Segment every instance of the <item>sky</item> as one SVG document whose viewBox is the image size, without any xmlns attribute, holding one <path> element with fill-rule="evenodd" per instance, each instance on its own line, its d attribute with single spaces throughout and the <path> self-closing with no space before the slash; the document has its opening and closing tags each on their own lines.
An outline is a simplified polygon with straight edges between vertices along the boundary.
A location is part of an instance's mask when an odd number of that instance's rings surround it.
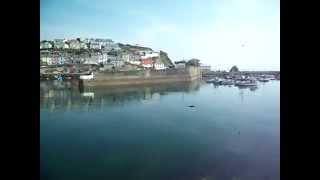
<svg viewBox="0 0 320 180">
<path fill-rule="evenodd" d="M 154 50 L 161 50 L 167 52 L 172 61 L 195 58 L 200 59 L 203 64 L 210 65 L 212 70 L 229 70 L 234 64 L 241 70 L 280 70 L 280 0 L 150 0 L 52 0 L 40 0 L 40 40 L 51 40 L 57 38 L 111 38 L 116 42 L 134 44 L 150 47 Z"/>
</svg>

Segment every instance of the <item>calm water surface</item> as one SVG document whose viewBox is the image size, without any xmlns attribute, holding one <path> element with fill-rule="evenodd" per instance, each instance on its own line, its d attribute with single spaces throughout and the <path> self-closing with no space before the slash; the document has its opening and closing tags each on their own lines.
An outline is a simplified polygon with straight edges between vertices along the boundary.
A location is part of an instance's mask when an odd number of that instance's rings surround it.
<svg viewBox="0 0 320 180">
<path fill-rule="evenodd" d="M 215 87 L 210 84 L 197 83 L 166 86 L 126 87 L 118 88 L 88 88 L 80 91 L 70 84 L 48 83 L 40 83 L 40 95 L 41 117 L 40 138 L 41 180 L 98 180 L 103 179 L 118 180 L 138 180 L 143 179 L 156 180 L 280 180 L 280 81 L 273 81 L 264 84 L 260 84 L 257 90 L 241 89 L 234 87 Z M 187 107 L 194 104 L 194 108 Z"/>
</svg>

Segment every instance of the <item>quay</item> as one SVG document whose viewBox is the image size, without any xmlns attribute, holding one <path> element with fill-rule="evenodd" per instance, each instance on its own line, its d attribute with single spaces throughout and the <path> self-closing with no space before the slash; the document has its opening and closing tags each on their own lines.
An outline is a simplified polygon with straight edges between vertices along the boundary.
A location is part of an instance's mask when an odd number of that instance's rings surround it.
<svg viewBox="0 0 320 180">
<path fill-rule="evenodd" d="M 128 72 L 98 73 L 94 74 L 93 78 L 91 79 L 84 78 L 80 79 L 82 86 L 115 86 L 130 85 L 153 84 L 171 83 L 184 82 L 189 82 L 201 79 L 201 72 L 199 67 L 193 66 L 189 66 L 184 69 L 176 69 L 156 70 L 158 71 L 152 70 L 138 71 L 132 72 Z"/>
<path fill-rule="evenodd" d="M 189 82 L 201 79 L 201 71 L 199 67 L 190 65 L 183 69 L 175 69 L 153 70 L 149 69 L 145 70 L 133 71 L 119 71 L 111 72 L 91 71 L 87 71 L 80 73 L 64 73 L 60 72 L 50 73 L 44 73 L 40 74 L 40 80 L 51 80 L 55 79 L 60 80 L 70 79 L 79 81 L 79 87 L 104 86 L 113 86 L 134 85 L 157 84 L 174 83 L 185 82 Z"/>
</svg>

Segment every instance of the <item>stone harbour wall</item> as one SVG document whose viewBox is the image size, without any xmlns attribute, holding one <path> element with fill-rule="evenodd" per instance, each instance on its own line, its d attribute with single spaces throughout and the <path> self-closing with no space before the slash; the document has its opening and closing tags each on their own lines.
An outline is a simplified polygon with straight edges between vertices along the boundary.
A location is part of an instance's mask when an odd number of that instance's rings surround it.
<svg viewBox="0 0 320 180">
<path fill-rule="evenodd" d="M 187 82 L 196 80 L 201 78 L 201 73 L 199 67 L 189 66 L 184 69 L 171 69 L 155 71 L 149 70 L 144 71 L 128 72 L 103 73 L 94 74 L 94 79 L 90 80 L 82 80 L 82 84 L 85 86 L 108 86 L 127 85 L 150 84 L 170 83 L 181 82 Z"/>
</svg>

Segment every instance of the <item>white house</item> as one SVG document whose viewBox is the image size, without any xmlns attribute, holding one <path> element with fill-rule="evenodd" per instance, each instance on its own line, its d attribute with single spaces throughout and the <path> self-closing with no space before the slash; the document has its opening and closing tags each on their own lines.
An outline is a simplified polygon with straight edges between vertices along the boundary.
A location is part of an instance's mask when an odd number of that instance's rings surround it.
<svg viewBox="0 0 320 180">
<path fill-rule="evenodd" d="M 108 50 L 112 50 L 112 49 L 116 50 L 120 50 L 121 49 L 117 43 L 115 43 L 110 39 L 105 39 L 102 41 L 103 40 L 99 40 L 99 42 L 101 41 L 103 42 L 102 47 L 103 45 L 104 49 Z"/>
<path fill-rule="evenodd" d="M 69 43 L 69 48 L 72 49 L 80 49 L 80 42 L 76 40 L 70 40 Z"/>
<path fill-rule="evenodd" d="M 107 53 L 102 53 L 102 54 L 99 59 L 98 62 L 103 64 L 107 64 L 108 57 Z"/>
<path fill-rule="evenodd" d="M 155 70 L 160 70 L 167 69 L 167 68 L 162 61 L 158 58 L 157 58 L 154 63 L 154 65 L 153 65 Z"/>
<path fill-rule="evenodd" d="M 141 50 L 137 52 L 139 53 L 138 54 L 141 56 L 145 56 L 146 54 L 150 54 L 154 51 L 146 50 Z"/>
<path fill-rule="evenodd" d="M 47 41 L 42 41 L 44 42 L 40 42 L 40 49 L 48 49 L 52 48 L 52 44 L 51 43 Z"/>
<path fill-rule="evenodd" d="M 105 39 L 101 42 L 105 43 L 103 45 L 107 47 L 108 46 L 112 46 L 114 44 L 113 40 L 109 39 Z M 98 41 L 99 41 L 99 40 L 98 39 Z"/>
<path fill-rule="evenodd" d="M 151 52 L 153 51 L 149 52 L 148 51 L 144 53 L 145 54 L 141 56 L 141 59 L 145 59 L 159 57 L 160 56 L 159 52 Z"/>
<path fill-rule="evenodd" d="M 40 57 L 40 61 L 41 61 L 46 64 L 48 65 L 52 65 L 53 63 L 52 62 L 52 58 L 48 56 L 42 56 L 44 57 Z"/>
<path fill-rule="evenodd" d="M 108 58 L 107 56 L 109 64 L 111 64 L 116 67 L 122 67 L 120 66 L 124 65 L 124 60 L 123 62 L 122 58 L 119 57 L 114 55 L 108 55 Z"/>
<path fill-rule="evenodd" d="M 87 49 L 88 48 L 86 43 L 78 41 L 79 40 L 70 40 L 69 43 L 69 48 L 72 49 Z"/>
<path fill-rule="evenodd" d="M 83 63 L 84 64 L 98 64 L 98 59 L 97 58 L 92 56 L 93 57 L 88 58 L 87 57 Z"/>
<path fill-rule="evenodd" d="M 59 41 L 54 43 L 54 47 L 58 49 L 68 49 L 69 47 L 69 45 L 64 42 Z"/>
<path fill-rule="evenodd" d="M 139 60 L 133 60 L 135 59 L 129 61 L 130 64 L 138 65 L 141 65 L 141 61 Z"/>
<path fill-rule="evenodd" d="M 101 64 L 106 64 L 108 59 L 108 55 L 104 53 L 94 53 L 96 54 L 92 54 L 91 57 L 87 58 L 86 59 L 84 63 L 85 64 L 98 64 L 103 63 Z"/>
<path fill-rule="evenodd" d="M 98 42 L 91 42 L 90 45 L 90 49 L 101 49 L 102 47 L 102 43 Z"/>
<path fill-rule="evenodd" d="M 141 64 L 140 57 L 137 55 L 136 55 L 129 53 L 125 53 L 127 54 L 123 54 L 122 57 L 123 61 L 126 62 L 131 63 L 129 64 L 139 65 Z"/>
<path fill-rule="evenodd" d="M 159 70 L 167 69 L 167 67 L 162 63 L 157 63 L 157 61 L 154 65 L 154 69 Z"/>
</svg>

